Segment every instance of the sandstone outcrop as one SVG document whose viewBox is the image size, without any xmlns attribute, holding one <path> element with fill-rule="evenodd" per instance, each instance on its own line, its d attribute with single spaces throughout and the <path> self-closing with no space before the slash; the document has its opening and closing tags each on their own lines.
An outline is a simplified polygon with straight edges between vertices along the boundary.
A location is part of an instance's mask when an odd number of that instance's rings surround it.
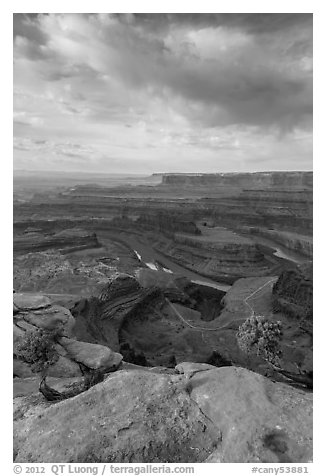
<svg viewBox="0 0 326 476">
<path fill-rule="evenodd" d="M 302 265 L 293 270 L 285 270 L 278 279 L 273 288 L 274 306 L 274 311 L 281 311 L 293 318 L 304 321 L 303 323 L 312 325 L 313 303 L 313 277 L 312 264 Z"/>
<path fill-rule="evenodd" d="M 182 186 L 228 186 L 233 186 L 249 188 L 258 187 L 303 187 L 312 188 L 313 178 L 312 172 L 267 172 L 245 173 L 227 173 L 205 174 L 163 174 L 162 181 L 163 185 Z"/>
<path fill-rule="evenodd" d="M 108 372 L 118 368 L 122 360 L 122 355 L 113 351 L 107 347 L 101 345 L 78 341 L 63 337 L 59 341 L 61 346 L 67 351 L 68 355 L 73 361 L 81 363 L 91 369 L 96 369 Z"/>
<path fill-rule="evenodd" d="M 134 309 L 136 305 L 142 301 L 149 291 L 143 289 L 135 277 L 125 274 L 114 274 L 107 282 L 98 295 L 99 296 L 83 300 L 72 309 L 76 322 L 74 329 L 74 333 L 79 340 L 84 340 L 93 343 L 99 343 L 107 345 L 114 350 L 118 351 L 120 346 L 119 339 L 119 331 L 122 323 L 126 316 Z"/>
<path fill-rule="evenodd" d="M 270 275 L 274 265 L 267 261 L 256 245 L 245 238 L 239 237 L 237 243 L 229 236 L 222 240 L 206 239 L 201 237 L 189 236 L 181 234 L 175 234 L 173 240 L 165 240 L 160 236 L 154 243 L 154 248 L 182 266 L 214 280 L 232 283 L 241 277 L 258 276 Z"/>
<path fill-rule="evenodd" d="M 177 214 L 161 212 L 153 216 L 145 214 L 140 216 L 136 221 L 137 225 L 145 229 L 153 229 L 158 231 L 164 234 L 168 234 L 170 235 L 177 232 L 187 233 L 196 235 L 200 235 L 201 232 L 194 222 L 187 220 L 187 218 Z"/>
<path fill-rule="evenodd" d="M 13 245 L 14 253 L 19 253 L 21 254 L 38 251 L 43 251 L 49 249 L 60 249 L 68 252 L 90 248 L 95 248 L 100 246 L 95 233 L 91 233 L 87 231 L 79 229 L 67 229 L 60 232 L 50 234 L 46 234 L 34 231 L 25 233 L 21 235 L 15 235 Z"/>
<path fill-rule="evenodd" d="M 81 375 L 79 364 L 83 364 L 90 369 L 97 369 L 106 372 L 114 371 L 119 365 L 122 359 L 121 355 L 112 351 L 109 347 L 96 344 L 91 344 L 87 342 L 80 342 L 72 339 L 72 330 L 75 323 L 75 319 L 67 308 L 55 304 L 47 297 L 41 294 L 32 294 L 14 293 L 14 320 L 13 327 L 14 349 L 14 364 L 13 368 L 14 376 L 19 377 L 28 377 L 33 375 L 32 369 L 30 364 L 15 357 L 17 352 L 17 344 L 24 340 L 26 332 L 32 332 L 41 329 L 47 331 L 54 331 L 62 336 L 55 348 L 59 357 L 56 362 L 49 367 L 48 375 L 55 377 L 72 377 Z"/>
<path fill-rule="evenodd" d="M 14 313 L 14 322 L 16 326 L 22 330 L 33 330 L 33 328 L 40 328 L 51 331 L 59 331 L 65 335 L 71 335 L 72 328 L 74 324 L 74 319 L 69 310 L 62 306 L 51 304 L 51 300 L 47 297 L 40 294 L 34 294 L 14 293 L 14 305 L 16 309 Z"/>
<path fill-rule="evenodd" d="M 69 400 L 45 406 L 40 400 L 31 397 L 19 397 L 14 430 L 14 446 L 15 462 L 87 463 L 96 462 L 134 463 L 167 462 L 172 463 L 219 462 L 301 463 L 312 461 L 312 396 L 302 391 L 269 380 L 245 369 L 229 367 L 196 372 L 192 375 L 169 375 L 134 369 L 118 371 L 91 389 Z M 20 408 L 25 408 L 25 417 L 21 418 Z"/>
<path fill-rule="evenodd" d="M 218 370 L 208 371 L 195 374 L 190 382 L 192 388 L 191 397 L 199 406 L 203 412 L 220 430 L 223 436 L 222 448 L 215 451 L 209 458 L 207 462 L 263 462 L 282 463 L 312 461 L 312 395 L 304 393 L 282 384 L 277 384 L 259 375 L 241 368 L 227 367 Z"/>
<path fill-rule="evenodd" d="M 282 245 L 286 248 L 293 251 L 312 259 L 313 255 L 313 240 L 312 236 L 303 235 L 284 231 L 274 230 L 269 230 L 264 228 L 254 227 L 248 227 L 248 232 L 254 234 L 262 236 L 273 241 Z"/>
</svg>

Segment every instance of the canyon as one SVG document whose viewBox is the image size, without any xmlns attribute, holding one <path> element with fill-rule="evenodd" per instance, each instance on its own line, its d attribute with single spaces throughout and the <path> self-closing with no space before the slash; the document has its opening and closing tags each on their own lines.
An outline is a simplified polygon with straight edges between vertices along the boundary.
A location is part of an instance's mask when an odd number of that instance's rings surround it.
<svg viewBox="0 0 326 476">
<path fill-rule="evenodd" d="M 65 177 L 56 177 L 40 186 L 41 176 L 20 177 L 14 188 L 14 311 L 13 315 L 14 341 L 18 346 L 31 331 L 60 328 L 61 336 L 56 343 L 58 359 L 48 372 L 48 381 L 58 389 L 73 388 L 82 378 L 81 365 L 103 373 L 105 380 L 72 399 L 54 403 L 45 402 L 38 392 L 38 373 L 14 351 L 15 439 L 15 462 L 51 461 L 79 462 L 83 461 L 148 462 L 152 461 L 183 462 L 292 462 L 311 461 L 311 388 L 299 377 L 312 374 L 313 218 L 313 173 L 300 171 L 221 174 L 155 174 L 149 177 Z M 248 358 L 237 344 L 237 331 L 247 318 L 254 315 L 283 324 L 281 368 L 274 367 L 256 354 Z M 99 437 L 92 447 L 83 445 L 76 453 L 69 445 L 47 442 L 43 424 L 50 425 L 57 439 L 64 430 L 66 414 L 75 414 L 76 405 L 85 408 L 85 421 L 92 417 L 87 408 L 93 406 Z M 239 398 L 242 394 L 260 403 L 255 429 L 249 430 L 247 400 Z M 87 430 L 76 415 L 70 434 L 73 442 L 81 431 L 88 438 Z M 297 411 L 306 425 L 302 439 L 297 422 Z M 112 412 L 121 415 L 112 430 Z M 110 451 L 99 441 L 104 438 L 112 443 Z M 114 430 L 124 435 L 113 445 Z M 99 408 L 102 397 L 113 403 Z M 28 434 L 38 435 L 31 446 Z M 231 447 L 224 444 L 225 437 L 233 440 Z M 236 425 L 239 431 L 232 436 L 231 425 Z M 136 411 L 132 398 L 142 403 Z M 220 412 L 233 416 L 224 421 Z M 172 426 L 172 411 L 178 416 Z M 222 396 L 216 403 L 213 394 Z M 135 443 L 145 437 L 143 445 Z"/>
</svg>

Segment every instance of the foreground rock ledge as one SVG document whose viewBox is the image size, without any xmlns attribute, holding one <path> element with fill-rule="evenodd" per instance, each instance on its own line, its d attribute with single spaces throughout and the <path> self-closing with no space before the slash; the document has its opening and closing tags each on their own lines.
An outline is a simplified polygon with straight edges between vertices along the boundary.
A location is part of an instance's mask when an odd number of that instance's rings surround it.
<svg viewBox="0 0 326 476">
<path fill-rule="evenodd" d="M 123 370 L 113 373 L 104 381 L 86 392 L 68 400 L 47 406 L 30 397 L 20 397 L 18 404 L 25 408 L 29 404 L 33 406 L 33 411 L 25 411 L 25 418 L 21 413 L 15 423 L 14 434 L 15 462 L 48 462 L 75 463 L 98 462 L 185 462 L 308 462 L 312 460 L 312 395 L 283 384 L 275 383 L 259 375 L 242 368 L 229 367 L 210 369 L 204 366 L 202 372 L 197 364 L 193 375 L 171 375 L 152 373 L 141 370 Z"/>
</svg>

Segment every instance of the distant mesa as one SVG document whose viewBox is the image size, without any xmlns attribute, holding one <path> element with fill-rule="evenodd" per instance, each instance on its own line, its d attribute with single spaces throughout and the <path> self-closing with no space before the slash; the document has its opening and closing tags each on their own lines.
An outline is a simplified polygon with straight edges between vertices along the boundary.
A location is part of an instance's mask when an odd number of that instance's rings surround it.
<svg viewBox="0 0 326 476">
<path fill-rule="evenodd" d="M 312 188 L 313 184 L 313 173 L 311 172 L 293 171 L 295 172 L 267 172 L 245 173 L 233 173 L 199 174 L 162 174 L 162 184 L 167 185 L 180 186 L 178 185 L 199 186 L 211 185 L 230 186 L 239 186 L 251 188 L 268 187 L 281 187 L 294 186 Z"/>
</svg>

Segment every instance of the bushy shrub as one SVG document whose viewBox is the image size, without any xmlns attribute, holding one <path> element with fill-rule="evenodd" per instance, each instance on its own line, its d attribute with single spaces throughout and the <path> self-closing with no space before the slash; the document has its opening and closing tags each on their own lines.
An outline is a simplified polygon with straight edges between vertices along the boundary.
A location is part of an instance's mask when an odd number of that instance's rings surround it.
<svg viewBox="0 0 326 476">
<path fill-rule="evenodd" d="M 268 320 L 261 316 L 251 316 L 240 326 L 237 335 L 238 347 L 248 355 L 256 355 L 261 357 L 271 363 L 279 366 L 279 364 L 282 353 L 280 347 L 280 343 L 282 336 L 282 325 L 280 321 L 274 322 Z"/>
<path fill-rule="evenodd" d="M 34 331 L 27 331 L 24 340 L 19 343 L 16 348 L 16 356 L 20 359 L 30 364 L 33 371 L 45 373 L 49 366 L 53 365 L 58 360 L 59 356 L 56 350 L 55 346 L 57 338 L 59 337 L 58 332 L 54 331 L 49 331 L 41 329 L 38 329 Z"/>
</svg>

